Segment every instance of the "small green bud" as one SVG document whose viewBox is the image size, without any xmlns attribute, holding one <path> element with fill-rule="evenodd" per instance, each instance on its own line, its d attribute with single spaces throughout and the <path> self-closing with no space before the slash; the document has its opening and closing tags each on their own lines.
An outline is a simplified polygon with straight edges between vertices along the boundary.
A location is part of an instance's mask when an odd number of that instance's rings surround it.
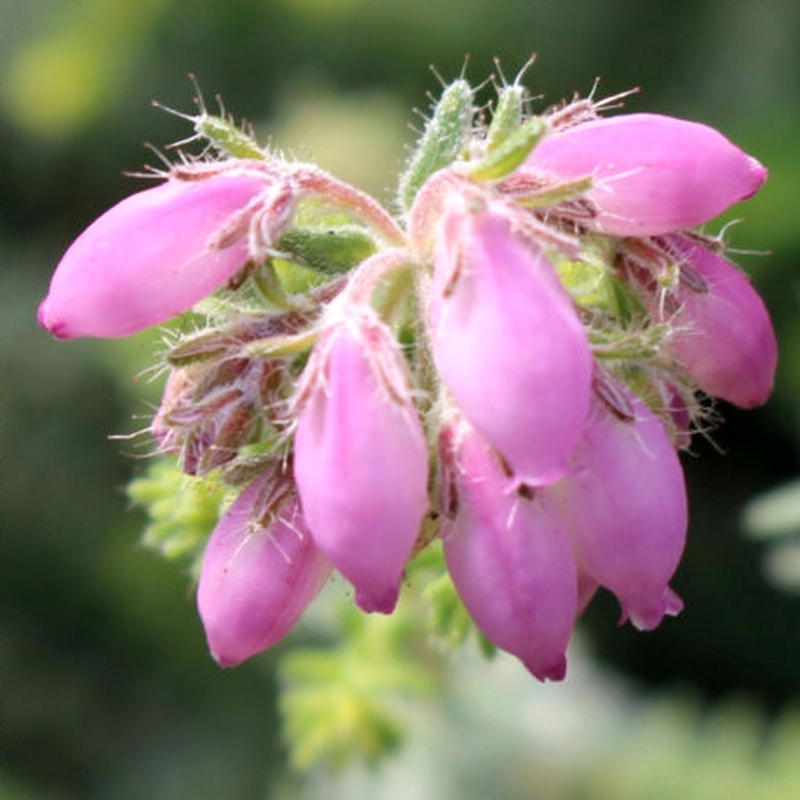
<svg viewBox="0 0 800 800">
<path fill-rule="evenodd" d="M 512 172 L 523 163 L 529 154 L 545 134 L 548 127 L 545 121 L 539 117 L 532 117 L 524 122 L 515 130 L 508 133 L 503 141 L 496 142 L 493 149 L 487 150 L 487 154 L 468 169 L 467 175 L 474 180 L 481 181 L 499 180 Z"/>
<path fill-rule="evenodd" d="M 301 265 L 329 275 L 338 275 L 348 271 L 371 255 L 376 251 L 375 241 L 363 229 L 353 226 L 342 226 L 325 228 L 293 227 L 282 236 L 277 245 L 277 249 Z"/>
<path fill-rule="evenodd" d="M 250 159 L 263 159 L 265 154 L 263 149 L 259 147 L 254 137 L 238 127 L 232 120 L 225 117 L 212 115 L 204 111 L 194 119 L 194 125 L 196 133 L 205 138 L 213 145 L 220 150 L 235 158 Z"/>
<path fill-rule="evenodd" d="M 474 112 L 471 86 L 463 79 L 458 79 L 446 88 L 437 104 L 405 172 L 401 178 L 399 186 L 399 199 L 404 210 L 409 210 L 418 191 L 429 177 L 435 172 L 453 163 L 466 148 L 471 129 Z"/>
<path fill-rule="evenodd" d="M 523 105 L 527 90 L 518 84 L 504 87 L 499 93 L 498 100 L 487 134 L 486 145 L 487 151 L 491 152 L 504 143 L 508 137 L 521 126 L 523 119 Z"/>
</svg>

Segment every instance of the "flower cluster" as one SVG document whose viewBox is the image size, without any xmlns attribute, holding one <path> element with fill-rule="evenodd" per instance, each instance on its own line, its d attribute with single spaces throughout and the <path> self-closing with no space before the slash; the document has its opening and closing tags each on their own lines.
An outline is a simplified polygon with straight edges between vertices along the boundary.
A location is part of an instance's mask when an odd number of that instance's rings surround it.
<svg viewBox="0 0 800 800">
<path fill-rule="evenodd" d="M 499 87 L 490 123 L 476 104 L 474 89 L 461 78 L 445 88 L 399 183 L 398 214 L 313 165 L 291 162 L 263 149 L 228 120 L 202 111 L 192 121 L 209 145 L 201 158 L 182 157 L 153 187 L 125 199 L 94 222 L 65 253 L 39 311 L 39 323 L 57 337 L 122 336 L 173 320 L 163 399 L 150 428 L 158 452 L 175 454 L 186 475 L 218 478 L 236 494 L 207 542 L 199 576 L 198 604 L 211 652 L 222 666 L 238 663 L 283 638 L 334 569 L 352 585 L 356 604 L 366 612 L 392 613 L 410 560 L 423 549 L 440 546 L 455 590 L 483 636 L 520 659 L 537 678 L 559 680 L 566 674 L 565 651 L 576 619 L 599 587 L 617 596 L 623 620 L 647 631 L 683 606 L 669 585 L 681 557 L 687 528 L 687 497 L 677 450 L 688 447 L 693 431 L 707 424 L 710 397 L 748 409 L 765 402 L 772 388 L 777 348 L 767 311 L 745 277 L 725 256 L 724 242 L 694 230 L 733 204 L 755 194 L 766 178 L 766 169 L 713 129 L 694 122 L 650 114 L 601 115 L 610 103 L 578 98 L 535 115 L 520 83 Z"/>
</svg>

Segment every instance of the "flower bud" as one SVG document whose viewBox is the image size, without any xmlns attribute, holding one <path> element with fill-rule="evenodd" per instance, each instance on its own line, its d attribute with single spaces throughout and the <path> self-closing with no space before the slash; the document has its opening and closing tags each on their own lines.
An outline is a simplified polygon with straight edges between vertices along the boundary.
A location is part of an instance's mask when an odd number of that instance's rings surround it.
<svg viewBox="0 0 800 800">
<path fill-rule="evenodd" d="M 508 461 L 516 482 L 544 486 L 566 471 L 568 455 L 579 439 L 588 411 L 591 388 L 592 358 L 585 334 L 571 299 L 544 253 L 535 242 L 515 236 L 507 219 L 491 210 L 470 212 L 452 203 L 440 220 L 431 303 L 433 354 L 438 369 L 466 418 Z"/>
<path fill-rule="evenodd" d="M 441 536 L 446 564 L 457 592 L 479 630 L 494 644 L 518 657 L 530 672 L 540 679 L 562 680 L 566 670 L 565 653 L 577 611 L 578 597 L 578 576 L 568 537 L 556 505 L 551 502 L 546 489 L 527 496 L 507 492 L 507 480 L 494 453 L 478 433 L 462 420 L 445 427 L 441 435 L 441 457 L 454 501 L 451 505 L 452 518 L 444 518 Z"/>
<path fill-rule="evenodd" d="M 275 644 L 288 632 L 325 582 L 331 570 L 330 565 L 314 544 L 302 517 L 296 495 L 292 494 L 280 501 L 270 522 L 265 527 L 258 522 L 259 510 L 270 476 L 263 474 L 246 487 L 220 519 L 205 549 L 198 586 L 197 602 L 211 654 L 222 667 L 233 666 Z"/>
<path fill-rule="evenodd" d="M 764 404 L 771 393 L 777 362 L 777 343 L 767 309 L 745 275 L 733 265 L 701 244 L 682 236 L 673 235 L 665 238 L 665 246 L 684 272 L 693 271 L 702 283 L 680 280 L 675 293 L 677 312 L 668 319 L 675 330 L 668 344 L 668 351 L 704 392 L 746 409 Z M 660 304 L 652 297 L 650 303 L 655 314 Z"/>
<path fill-rule="evenodd" d="M 412 551 L 427 504 L 428 457 L 425 436 L 410 395 L 402 359 L 390 332 L 369 308 L 351 307 L 321 335 L 299 385 L 296 404 L 300 408 L 294 443 L 294 471 L 304 513 L 316 544 L 356 589 L 356 603 L 365 611 L 391 612 L 396 604 L 403 568 Z"/>
<path fill-rule="evenodd" d="M 622 608 L 622 622 L 628 618 L 640 629 L 649 630 L 658 626 L 664 614 L 675 615 L 683 608 L 680 600 L 667 586 L 679 562 L 684 546 L 688 515 L 685 485 L 681 465 L 664 426 L 635 396 L 619 387 L 630 399 L 633 418 L 620 418 L 599 400 L 595 402 L 581 442 L 573 454 L 570 473 L 562 480 L 547 489 L 560 506 L 572 543 L 579 569 L 589 578 L 616 594 Z"/>
<path fill-rule="evenodd" d="M 124 336 L 165 321 L 185 311 L 221 286 L 244 267 L 250 257 L 246 225 L 240 236 L 226 236 L 225 242 L 215 240 L 269 185 L 265 173 L 255 170 L 220 172 L 198 180 L 174 179 L 126 198 L 99 217 L 74 241 L 57 266 L 47 296 L 38 309 L 38 323 L 58 338 Z"/>
<path fill-rule="evenodd" d="M 590 229 L 617 236 L 648 236 L 697 226 L 713 218 L 730 206 L 753 195 L 766 179 L 766 169 L 712 128 L 698 123 L 654 114 L 632 114 L 589 121 L 552 134 L 536 147 L 521 170 L 539 173 L 555 182 L 586 176 L 592 176 L 593 185 L 586 195 L 597 213 L 580 221 Z"/>
</svg>

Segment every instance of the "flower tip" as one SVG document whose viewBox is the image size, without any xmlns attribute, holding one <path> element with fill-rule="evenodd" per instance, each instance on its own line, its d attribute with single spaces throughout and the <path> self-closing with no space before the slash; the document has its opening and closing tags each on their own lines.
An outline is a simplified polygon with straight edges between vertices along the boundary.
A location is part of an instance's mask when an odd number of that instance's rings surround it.
<svg viewBox="0 0 800 800">
<path fill-rule="evenodd" d="M 756 159 L 748 155 L 749 175 L 751 179 L 748 193 L 743 196 L 742 199 L 748 199 L 757 193 L 765 182 L 768 176 L 768 170 Z"/>
<path fill-rule="evenodd" d="M 394 611 L 399 597 L 399 588 L 395 588 L 379 593 L 366 593 L 361 590 L 356 590 L 355 602 L 358 607 L 363 611 L 367 613 L 378 613 L 388 615 Z"/>
<path fill-rule="evenodd" d="M 543 664 L 539 659 L 534 660 L 530 658 L 522 661 L 527 670 L 536 677 L 539 681 L 544 682 L 548 680 L 553 681 L 561 681 L 566 677 L 567 663 L 566 656 L 562 653 L 552 661 Z"/>
<path fill-rule="evenodd" d="M 208 643 L 209 652 L 214 660 L 220 668 L 225 669 L 237 666 L 250 656 L 239 658 L 233 657 L 229 657 L 213 649 L 210 643 Z"/>
<path fill-rule="evenodd" d="M 644 631 L 651 631 L 659 626 L 664 616 L 677 616 L 684 608 L 683 600 L 667 586 L 658 598 L 651 603 L 639 605 L 635 608 L 631 606 L 624 608 L 619 624 L 623 624 L 628 619 L 637 630 Z"/>
<path fill-rule="evenodd" d="M 73 338 L 72 334 L 69 332 L 68 327 L 63 321 L 54 317 L 48 295 L 40 304 L 37 313 L 37 321 L 40 327 L 47 331 L 56 338 L 61 339 L 66 339 Z"/>
</svg>

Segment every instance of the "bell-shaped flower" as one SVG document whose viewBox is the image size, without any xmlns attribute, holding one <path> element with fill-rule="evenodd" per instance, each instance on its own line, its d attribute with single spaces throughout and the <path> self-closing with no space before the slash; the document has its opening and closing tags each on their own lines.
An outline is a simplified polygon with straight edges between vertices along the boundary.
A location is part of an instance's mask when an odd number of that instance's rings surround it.
<svg viewBox="0 0 800 800">
<path fill-rule="evenodd" d="M 220 519 L 209 540 L 203 556 L 197 595 L 197 602 L 211 654 L 222 667 L 233 666 L 275 644 L 289 631 L 324 584 L 332 568 L 314 543 L 301 514 L 296 494 L 290 494 L 279 502 L 270 521 L 264 527 L 258 520 L 261 500 L 271 477 L 265 474 L 260 476 L 247 486 Z"/>
<path fill-rule="evenodd" d="M 479 630 L 494 644 L 518 657 L 532 674 L 541 680 L 562 680 L 566 670 L 565 652 L 578 608 L 578 575 L 569 540 L 557 505 L 551 502 L 547 490 L 517 493 L 508 491 L 507 478 L 497 457 L 485 440 L 463 420 L 446 425 L 440 436 L 446 500 L 441 535 L 445 561 L 458 594 Z"/>
<path fill-rule="evenodd" d="M 351 306 L 321 334 L 298 386 L 295 405 L 299 412 L 294 441 L 294 472 L 305 517 L 317 545 L 356 590 L 355 601 L 363 610 L 390 613 L 396 604 L 404 566 L 412 551 L 427 505 L 428 456 L 425 435 L 410 394 L 403 359 L 389 330 L 368 307 Z"/>
<path fill-rule="evenodd" d="M 579 220 L 588 228 L 616 236 L 643 236 L 660 234 L 701 225 L 730 206 L 753 195 L 766 179 L 766 169 L 714 129 L 700 123 L 654 114 L 629 114 L 589 121 L 554 133 L 539 143 L 521 169 L 520 175 L 531 173 L 554 183 L 584 177 L 592 177 L 592 186 L 585 196 L 593 207 L 593 213 Z"/>
<path fill-rule="evenodd" d="M 681 465 L 664 426 L 646 406 L 626 390 L 619 388 L 629 398 L 631 417 L 621 416 L 596 399 L 581 442 L 573 454 L 570 474 L 546 490 L 560 506 L 572 543 L 579 569 L 590 579 L 614 593 L 620 602 L 623 621 L 629 618 L 637 628 L 649 630 L 657 626 L 665 614 L 676 615 L 683 605 L 668 585 L 678 564 L 684 547 L 688 516 L 686 492 Z"/>
<path fill-rule="evenodd" d="M 703 391 L 742 408 L 752 408 L 763 404 L 771 394 L 777 362 L 777 343 L 767 309 L 745 275 L 733 265 L 701 244 L 684 236 L 672 235 L 664 238 L 664 244 L 683 272 L 692 274 L 690 280 L 680 280 L 675 293 L 677 311 L 668 318 L 673 330 L 668 346 L 668 351 Z M 666 317 L 663 304 L 651 296 L 650 303 L 652 313 Z"/>
<path fill-rule="evenodd" d="M 438 229 L 431 302 L 432 341 L 435 364 L 465 417 L 508 460 L 516 484 L 546 485 L 566 471 L 568 455 L 579 440 L 588 411 L 591 391 L 592 358 L 586 336 L 572 301 L 543 250 L 533 241 L 515 234 L 508 219 L 500 212 L 467 209 L 458 197 L 445 208 Z"/>
<path fill-rule="evenodd" d="M 38 309 L 39 324 L 58 338 L 124 336 L 163 322 L 187 310 L 221 286 L 245 266 L 252 254 L 248 237 L 248 216 L 269 186 L 269 177 L 258 169 L 239 168 L 192 180 L 173 178 L 161 184 L 128 197 L 104 213 L 77 238 L 63 256 L 51 280 L 48 294 Z"/>
</svg>

